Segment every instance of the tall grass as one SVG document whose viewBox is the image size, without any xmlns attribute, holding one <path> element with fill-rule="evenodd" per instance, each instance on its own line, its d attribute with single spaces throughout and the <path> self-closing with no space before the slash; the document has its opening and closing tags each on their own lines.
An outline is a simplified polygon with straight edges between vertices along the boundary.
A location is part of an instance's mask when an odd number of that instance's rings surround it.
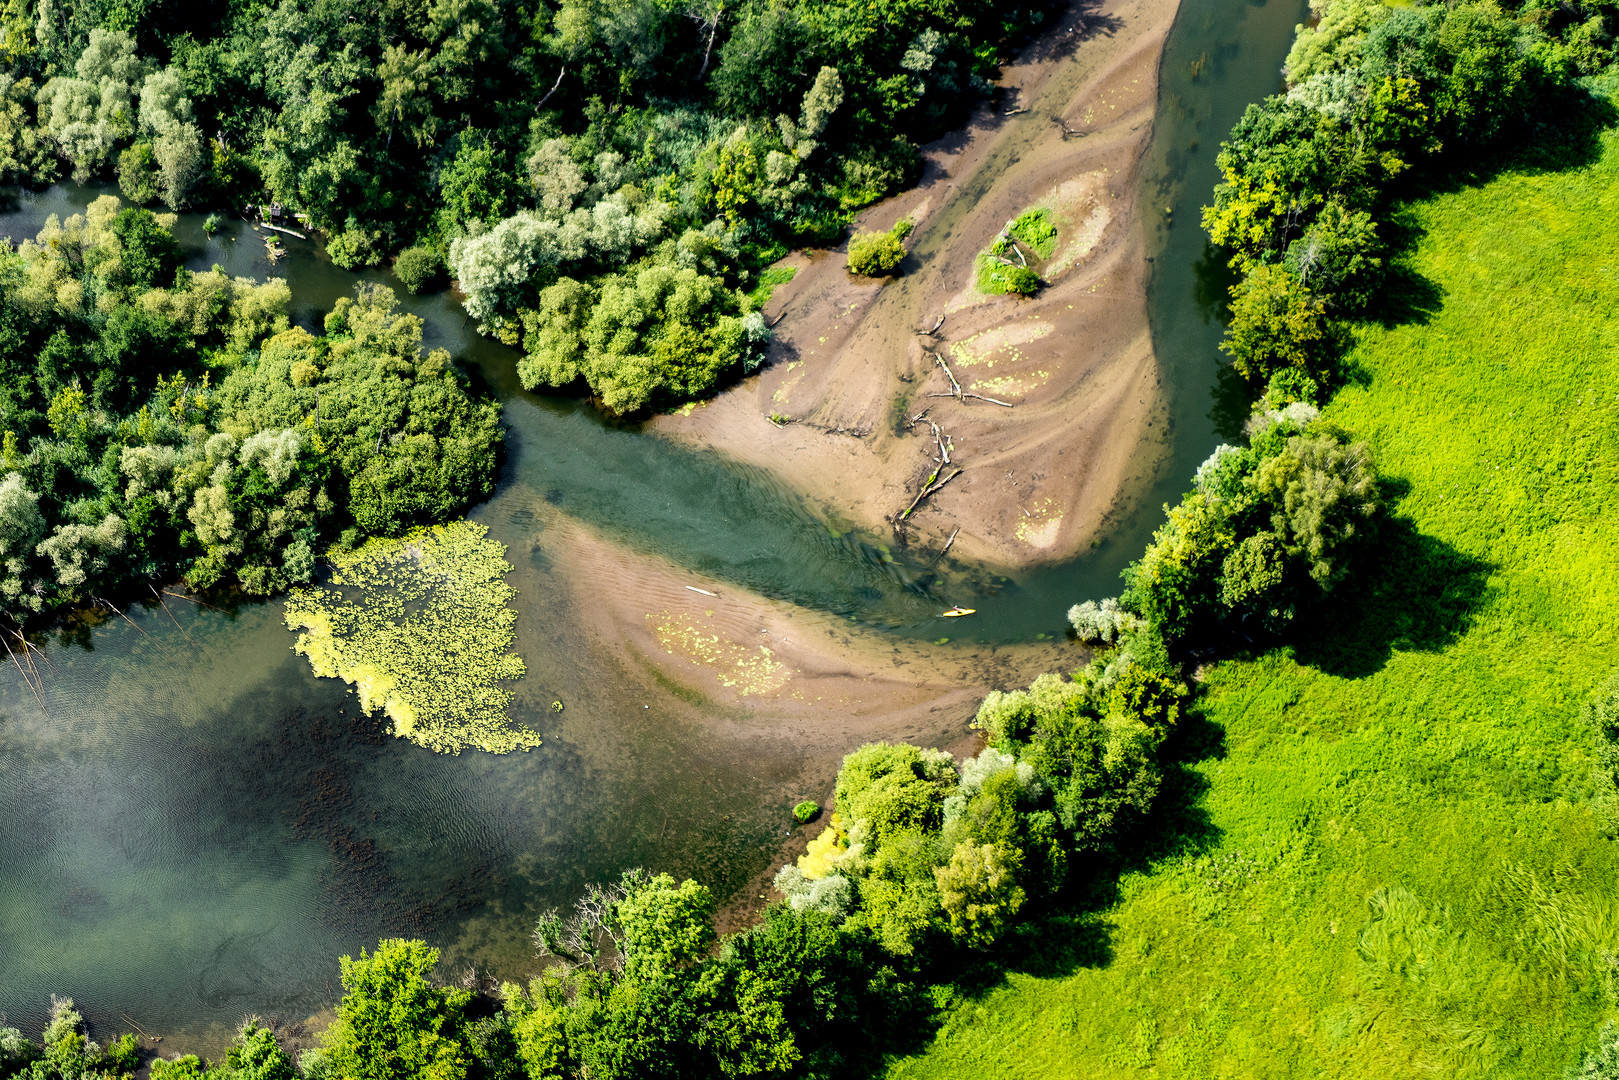
<svg viewBox="0 0 1619 1080">
<path fill-rule="evenodd" d="M 1312 628 L 1296 647 L 1207 669 L 1201 710 L 1220 747 L 1191 766 L 1204 838 L 1125 877 L 1102 913 L 1107 945 L 1102 958 L 1055 975 L 1012 974 L 982 995 L 956 1004 L 926 1052 L 890 1065 L 897 1077 L 1558 1077 L 1615 1009 L 1615 955 L 1619 953 L 1619 845 L 1601 834 L 1587 803 L 1594 747 L 1578 719 L 1581 703 L 1619 664 L 1619 137 L 1607 134 L 1597 163 L 1564 172 L 1504 172 L 1481 186 L 1438 195 L 1405 211 L 1418 237 L 1395 282 L 1414 300 L 1400 325 L 1361 327 L 1351 359 L 1357 375 L 1326 413 L 1371 443 L 1393 487 L 1396 520 L 1380 540 L 1380 560 L 1332 625 Z"/>
</svg>

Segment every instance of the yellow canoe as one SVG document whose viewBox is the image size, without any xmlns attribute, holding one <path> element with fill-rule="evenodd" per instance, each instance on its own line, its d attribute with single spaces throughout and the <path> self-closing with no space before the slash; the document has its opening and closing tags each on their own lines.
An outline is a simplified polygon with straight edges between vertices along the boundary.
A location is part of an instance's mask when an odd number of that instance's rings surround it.
<svg viewBox="0 0 1619 1080">
<path fill-rule="evenodd" d="M 940 617 L 959 617 L 974 614 L 977 609 L 965 608 L 958 606 L 942 613 Z"/>
</svg>

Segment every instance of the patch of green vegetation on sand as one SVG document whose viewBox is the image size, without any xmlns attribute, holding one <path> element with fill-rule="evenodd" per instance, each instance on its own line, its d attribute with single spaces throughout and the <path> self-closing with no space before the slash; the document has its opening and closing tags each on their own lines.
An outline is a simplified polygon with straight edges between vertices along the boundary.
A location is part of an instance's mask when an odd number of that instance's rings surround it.
<svg viewBox="0 0 1619 1080">
<path fill-rule="evenodd" d="M 988 250 L 980 253 L 976 259 L 976 284 L 980 292 L 993 295 L 1009 293 L 1029 294 L 1037 290 L 1041 282 L 1037 268 L 1026 264 L 1031 254 L 1037 263 L 1050 259 L 1057 249 L 1058 224 L 1049 208 L 1035 207 L 1023 212 L 1005 228 Z"/>
</svg>

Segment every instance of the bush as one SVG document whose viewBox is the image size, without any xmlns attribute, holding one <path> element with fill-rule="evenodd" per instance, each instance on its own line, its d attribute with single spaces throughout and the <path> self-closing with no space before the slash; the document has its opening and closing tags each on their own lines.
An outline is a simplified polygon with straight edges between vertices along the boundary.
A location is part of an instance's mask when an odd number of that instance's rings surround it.
<svg viewBox="0 0 1619 1080">
<path fill-rule="evenodd" d="M 1017 265 L 1008 265 L 993 255 L 988 253 L 979 255 L 978 264 L 977 287 L 980 292 L 991 295 L 1013 294 L 1026 296 L 1037 292 L 1043 283 L 1038 273 L 1031 268 Z"/>
<path fill-rule="evenodd" d="M 210 236 L 215 235 L 223 223 L 223 219 L 219 213 L 210 213 L 205 219 L 203 225 L 204 232 Z"/>
<path fill-rule="evenodd" d="M 410 293 L 415 294 L 437 279 L 442 271 L 442 262 L 436 250 L 423 246 L 416 246 L 404 250 L 397 257 L 393 268 L 395 275 Z"/>
<path fill-rule="evenodd" d="M 156 200 L 159 193 L 159 178 L 156 159 L 152 144 L 144 141 L 134 144 L 119 154 L 117 165 L 119 188 L 126 197 L 137 206 L 144 206 Z"/>
<path fill-rule="evenodd" d="M 890 232 L 876 233 L 864 231 L 856 234 L 849 242 L 847 264 L 851 273 L 869 277 L 887 276 L 895 272 L 904 259 L 905 251 L 899 237 Z"/>
<path fill-rule="evenodd" d="M 1050 211 L 1044 208 L 1037 208 L 1024 212 L 1015 219 L 1009 230 L 1012 236 L 1033 250 L 1040 259 L 1049 259 L 1055 252 L 1058 229 Z"/>
<path fill-rule="evenodd" d="M 377 246 L 377 236 L 352 228 L 332 236 L 327 242 L 327 251 L 334 264 L 344 269 L 355 270 L 376 265 L 381 261 L 382 255 Z"/>
<path fill-rule="evenodd" d="M 813 801 L 807 800 L 799 803 L 793 808 L 793 819 L 798 824 L 805 824 L 815 819 L 821 812 L 821 806 Z"/>
</svg>

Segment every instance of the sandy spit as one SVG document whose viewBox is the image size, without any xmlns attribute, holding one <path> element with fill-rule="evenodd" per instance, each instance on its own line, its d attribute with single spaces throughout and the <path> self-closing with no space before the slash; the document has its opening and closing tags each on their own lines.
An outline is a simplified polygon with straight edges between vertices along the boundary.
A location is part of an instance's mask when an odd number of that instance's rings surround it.
<svg viewBox="0 0 1619 1080">
<path fill-rule="evenodd" d="M 869 531 L 936 550 L 959 527 L 952 555 L 1009 569 L 1068 559 L 1091 542 L 1110 516 L 1153 478 L 1165 458 L 1165 408 L 1145 310 L 1144 232 L 1136 202 L 1138 169 L 1151 134 L 1160 55 L 1177 7 L 1176 0 L 1103 1 L 1070 6 L 1002 75 L 997 103 L 980 109 L 967 128 L 925 148 L 926 168 L 918 187 L 867 211 L 856 227 L 885 229 L 906 215 L 917 223 L 902 277 L 878 283 L 847 274 L 843 251 L 795 254 L 796 278 L 773 297 L 766 318 L 780 317 L 770 367 L 703 406 L 655 420 L 658 433 L 772 470 L 793 486 Z M 986 297 L 975 291 L 973 263 L 1010 218 L 1037 204 L 1055 209 L 1063 225 L 1044 289 L 1034 298 Z M 961 474 L 902 522 L 898 517 L 939 463 L 936 439 L 925 419 L 937 422 Z M 943 396 L 951 385 L 935 357 L 943 359 L 965 390 L 1012 403 L 1013 408 Z M 923 423 L 904 422 L 927 408 Z"/>
</svg>

